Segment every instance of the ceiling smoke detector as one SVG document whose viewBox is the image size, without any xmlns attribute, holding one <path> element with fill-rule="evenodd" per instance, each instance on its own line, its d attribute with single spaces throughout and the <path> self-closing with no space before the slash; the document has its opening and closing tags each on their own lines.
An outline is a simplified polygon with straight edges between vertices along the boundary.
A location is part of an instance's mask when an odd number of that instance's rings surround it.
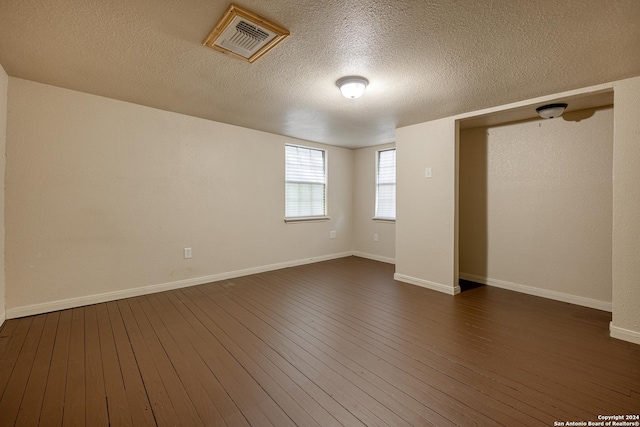
<svg viewBox="0 0 640 427">
<path fill-rule="evenodd" d="M 252 63 L 262 56 L 290 34 L 288 30 L 259 16 L 252 12 L 231 4 L 215 26 L 204 40 L 203 45 Z"/>
</svg>

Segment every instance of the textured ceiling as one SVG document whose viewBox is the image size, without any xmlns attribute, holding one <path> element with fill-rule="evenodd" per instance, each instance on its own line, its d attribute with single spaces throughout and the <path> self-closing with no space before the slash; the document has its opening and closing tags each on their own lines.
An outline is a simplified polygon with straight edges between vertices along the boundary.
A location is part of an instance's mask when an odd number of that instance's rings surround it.
<svg viewBox="0 0 640 427">
<path fill-rule="evenodd" d="M 323 143 L 354 148 L 394 141 L 394 128 L 489 107 L 640 75 L 640 1 L 636 0 L 297 0 L 240 0 L 236 3 L 290 30 L 291 36 L 252 65 L 200 45 L 229 4 L 228 0 L 0 0 L 0 63 L 9 75 L 212 120 Z M 371 82 L 364 96 L 353 101 L 342 97 L 334 82 L 340 77 L 352 74 L 364 76 Z"/>
</svg>

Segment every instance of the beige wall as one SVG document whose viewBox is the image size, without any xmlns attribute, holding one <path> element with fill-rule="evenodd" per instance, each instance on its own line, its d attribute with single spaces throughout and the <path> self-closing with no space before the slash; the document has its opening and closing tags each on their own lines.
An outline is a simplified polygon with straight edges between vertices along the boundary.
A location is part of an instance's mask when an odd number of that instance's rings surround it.
<svg viewBox="0 0 640 427">
<path fill-rule="evenodd" d="M 613 317 L 611 327 L 612 336 L 625 339 L 640 344 L 640 77 L 614 83 L 614 130 L 615 134 L 613 162 Z"/>
<path fill-rule="evenodd" d="M 365 240 L 372 230 L 353 228 L 367 209 L 367 197 L 352 194 L 367 185 L 367 151 L 354 152 L 329 146 L 329 222 L 285 225 L 283 221 L 283 144 L 304 142 L 11 78 L 9 82 L 9 111 L 7 136 L 6 207 L 6 308 L 17 314 L 24 308 L 45 306 L 56 300 L 83 302 L 83 296 L 104 295 L 107 300 L 129 289 L 160 284 L 188 284 L 224 274 L 349 253 L 351 249 L 369 252 Z M 398 129 L 398 198 L 395 253 L 397 279 L 451 293 L 457 292 L 456 157 L 456 120 L 518 107 L 584 92 L 579 90 Z M 613 233 L 612 254 L 613 310 L 612 335 L 640 343 L 639 239 L 640 198 L 638 193 L 640 141 L 640 77 L 608 85 L 615 87 L 613 170 Z M 192 260 L 182 260 L 182 247 L 191 246 L 195 252 Z M 432 167 L 433 178 L 424 178 L 425 167 Z M 0 87 L 6 87 L 6 74 L 0 72 Z M 330 229 L 337 231 L 337 239 L 328 239 Z"/>
<path fill-rule="evenodd" d="M 457 283 L 455 206 L 456 202 L 456 124 L 453 117 L 396 129 L 397 165 L 397 211 L 396 234 L 396 279 L 453 294 L 460 291 Z M 429 166 L 432 171 L 432 178 L 425 178 L 425 170 Z"/>
<path fill-rule="evenodd" d="M 353 248 L 356 254 L 381 261 L 390 262 L 395 262 L 395 223 L 386 221 L 376 221 L 372 219 L 375 213 L 376 175 L 376 157 L 379 150 L 393 148 L 396 144 L 387 144 L 378 146 L 359 149 L 354 151 L 353 223 Z M 378 234 L 378 241 L 374 242 L 374 234 Z"/>
<path fill-rule="evenodd" d="M 396 142 L 398 161 L 398 208 L 396 228 L 396 277 L 401 280 L 451 293 L 451 285 L 458 279 L 452 269 L 457 272 L 456 181 L 456 120 L 460 120 L 519 109 L 560 99 L 566 99 L 614 89 L 613 187 L 612 192 L 613 207 L 612 266 L 612 302 L 613 320 L 611 326 L 611 336 L 640 344 L 640 288 L 637 281 L 640 276 L 640 221 L 640 185 L 640 120 L 640 77 L 556 94 L 439 120 L 396 129 Z M 433 165 L 433 182 L 423 182 L 424 168 Z"/>
<path fill-rule="evenodd" d="M 352 187 L 353 151 L 327 146 L 329 163 L 328 222 L 284 224 L 284 143 L 315 145 L 289 138 L 172 113 L 10 77 L 8 95 L 10 114 L 7 142 L 6 239 L 7 314 L 15 316 L 47 308 L 59 308 L 55 301 L 83 303 L 86 296 L 103 295 L 107 299 L 131 288 L 188 282 L 192 279 L 209 278 L 224 273 L 342 254 L 352 249 Z M 183 260 L 183 247 L 193 247 L 193 259 Z M 338 237 L 329 240 L 330 231 L 335 230 Z"/>
<path fill-rule="evenodd" d="M 561 119 L 531 121 L 463 130 L 460 135 L 460 181 L 459 202 L 460 226 L 459 249 L 461 278 L 471 275 L 493 284 L 500 284 L 511 288 L 523 286 L 566 295 L 567 300 L 610 310 L 611 285 L 613 108 L 568 113 Z"/>
<path fill-rule="evenodd" d="M 8 76 L 0 64 L 0 152 L 1 156 L 0 161 L 0 327 L 5 319 L 5 249 L 5 231 L 4 225 L 5 209 L 5 187 L 4 183 L 5 177 L 5 153 L 7 122 L 7 102 Z"/>
</svg>

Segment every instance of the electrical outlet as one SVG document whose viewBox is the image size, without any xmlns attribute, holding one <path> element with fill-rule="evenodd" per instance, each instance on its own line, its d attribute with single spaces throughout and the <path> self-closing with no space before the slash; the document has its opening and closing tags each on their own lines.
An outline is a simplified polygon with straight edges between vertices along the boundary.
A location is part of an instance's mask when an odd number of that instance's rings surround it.
<svg viewBox="0 0 640 427">
<path fill-rule="evenodd" d="M 330 233 L 330 239 L 335 239 L 336 237 L 336 232 L 335 230 L 331 230 Z"/>
<path fill-rule="evenodd" d="M 373 235 L 373 238 L 374 242 L 378 242 L 378 235 L 377 233 Z"/>
<path fill-rule="evenodd" d="M 192 257 L 192 249 L 191 247 L 187 247 L 185 248 L 184 249 L 184 259 L 191 259 Z"/>
</svg>

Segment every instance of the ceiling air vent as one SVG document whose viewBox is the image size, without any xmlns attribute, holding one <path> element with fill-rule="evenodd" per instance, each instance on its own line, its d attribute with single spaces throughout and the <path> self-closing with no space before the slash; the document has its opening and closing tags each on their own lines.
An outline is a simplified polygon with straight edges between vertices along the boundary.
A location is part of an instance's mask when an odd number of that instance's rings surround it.
<svg viewBox="0 0 640 427">
<path fill-rule="evenodd" d="M 289 31 L 247 10 L 231 4 L 225 13 L 203 42 L 203 45 L 252 63 L 289 35 Z"/>
</svg>

